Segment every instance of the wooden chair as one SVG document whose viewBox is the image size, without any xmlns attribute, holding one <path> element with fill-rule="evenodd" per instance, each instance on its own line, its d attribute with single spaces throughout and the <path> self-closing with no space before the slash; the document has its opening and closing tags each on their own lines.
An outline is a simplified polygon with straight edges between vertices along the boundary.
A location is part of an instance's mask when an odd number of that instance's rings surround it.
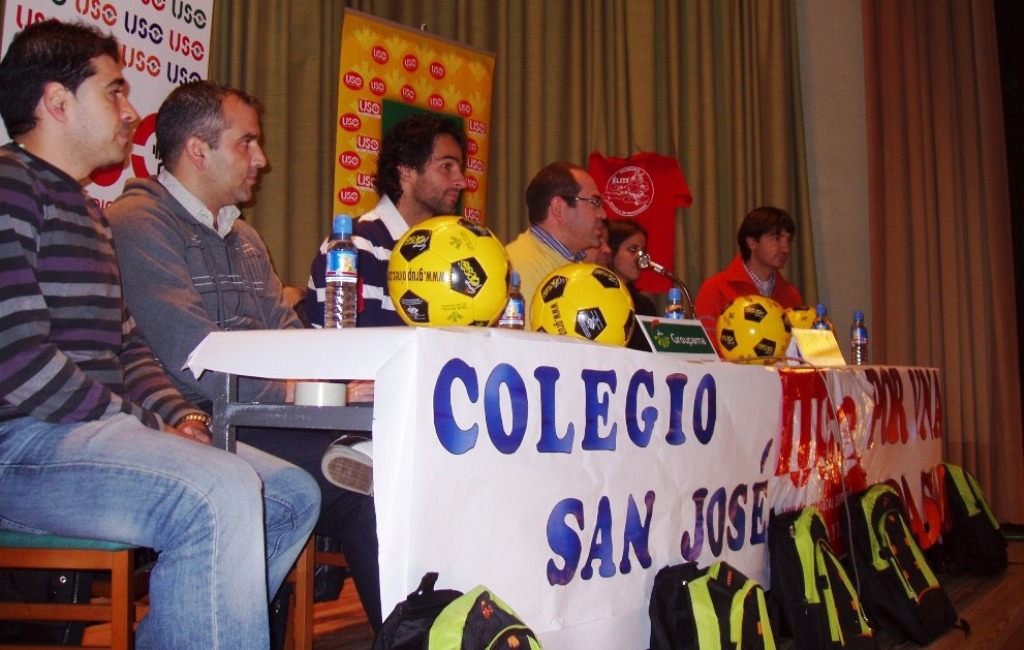
<svg viewBox="0 0 1024 650">
<path fill-rule="evenodd" d="M 0 620 L 109 622 L 111 630 L 111 645 L 106 647 L 115 650 L 133 650 L 135 614 L 133 584 L 134 560 L 134 547 L 123 544 L 50 535 L 38 535 L 9 531 L 0 531 L 0 569 L 63 569 L 110 572 L 110 604 L 73 604 L 0 602 Z M 15 648 L 26 649 L 24 645 L 0 645 L 0 649 Z M 62 647 L 58 646 L 31 646 L 35 648 Z"/>
<path fill-rule="evenodd" d="M 290 610 L 288 627 L 285 640 L 285 650 L 312 650 L 314 638 L 313 631 L 314 580 L 314 569 L 316 564 L 347 567 L 347 563 L 344 554 L 339 552 L 319 551 L 315 549 L 315 536 L 311 536 L 286 580 L 294 584 L 294 600 Z"/>
</svg>

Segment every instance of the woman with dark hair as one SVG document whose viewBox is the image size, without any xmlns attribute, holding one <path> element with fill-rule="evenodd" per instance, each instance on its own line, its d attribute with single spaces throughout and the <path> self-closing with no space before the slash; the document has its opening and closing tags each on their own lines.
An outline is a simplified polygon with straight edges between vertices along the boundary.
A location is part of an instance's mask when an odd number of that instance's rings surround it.
<svg viewBox="0 0 1024 650">
<path fill-rule="evenodd" d="M 633 299 L 635 311 L 638 315 L 653 316 L 659 315 L 653 301 L 635 288 L 635 282 L 643 271 L 637 265 L 637 253 L 646 249 L 648 236 L 646 229 L 636 222 L 626 219 L 608 221 L 608 244 L 611 250 L 611 270 L 624 281 Z"/>
<path fill-rule="evenodd" d="M 636 222 L 626 219 L 608 221 L 608 245 L 611 250 L 611 270 L 624 281 L 633 301 L 636 314 L 644 316 L 659 316 L 653 301 L 647 296 L 636 289 L 635 282 L 643 271 L 637 264 L 637 253 L 646 250 L 648 234 L 645 228 Z M 649 351 L 650 347 L 641 329 L 641 325 L 637 322 L 627 346 L 632 349 Z"/>
</svg>

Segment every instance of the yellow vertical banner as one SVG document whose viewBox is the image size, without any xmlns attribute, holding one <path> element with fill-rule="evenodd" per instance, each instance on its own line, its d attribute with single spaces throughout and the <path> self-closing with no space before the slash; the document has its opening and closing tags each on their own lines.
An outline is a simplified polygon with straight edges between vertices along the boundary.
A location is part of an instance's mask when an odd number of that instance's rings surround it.
<svg viewBox="0 0 1024 650">
<path fill-rule="evenodd" d="M 485 213 L 494 55 L 352 10 L 346 10 L 342 30 L 339 79 L 335 171 L 335 213 L 347 213 L 358 216 L 372 209 L 379 200 L 373 182 L 382 136 L 394 122 L 417 112 L 433 112 L 450 116 L 463 124 L 468 143 L 466 166 L 467 185 L 462 198 L 462 215 L 479 223 L 486 223 Z"/>
</svg>

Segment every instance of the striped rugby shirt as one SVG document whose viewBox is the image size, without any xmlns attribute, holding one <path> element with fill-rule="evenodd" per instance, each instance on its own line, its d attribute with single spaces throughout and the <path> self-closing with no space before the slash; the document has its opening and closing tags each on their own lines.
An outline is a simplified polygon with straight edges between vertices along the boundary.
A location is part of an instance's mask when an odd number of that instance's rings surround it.
<svg viewBox="0 0 1024 650">
<path fill-rule="evenodd" d="M 152 428 L 160 428 L 161 420 L 172 423 L 195 409 L 173 388 L 139 333 L 122 300 L 120 280 L 110 229 L 100 209 L 75 179 L 12 143 L 0 148 L 0 399 L 0 421 L 29 416 L 56 424 L 106 419 L 118 413 L 130 413 Z"/>
</svg>

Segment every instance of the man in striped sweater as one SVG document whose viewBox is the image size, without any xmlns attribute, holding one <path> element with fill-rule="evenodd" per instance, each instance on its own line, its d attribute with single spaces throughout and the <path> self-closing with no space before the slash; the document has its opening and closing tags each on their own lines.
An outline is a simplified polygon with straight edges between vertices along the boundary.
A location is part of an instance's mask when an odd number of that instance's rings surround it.
<svg viewBox="0 0 1024 650">
<path fill-rule="evenodd" d="M 434 114 L 416 114 L 398 121 L 383 137 L 374 183 L 380 199 L 374 209 L 359 217 L 353 228 L 352 240 L 358 250 L 358 269 L 361 288 L 357 321 L 357 327 L 404 325 L 390 298 L 386 281 L 387 267 L 396 242 L 412 227 L 433 216 L 453 214 L 466 183 L 464 172 L 467 143 L 462 127 L 453 120 Z M 326 284 L 326 248 L 329 241 L 324 241 L 312 263 L 306 303 L 309 322 L 315 327 L 323 327 Z"/>
<path fill-rule="evenodd" d="M 0 528 L 128 543 L 156 549 L 160 554 L 150 582 L 150 612 L 138 627 L 138 646 L 174 648 L 269 648 L 267 598 L 276 591 L 311 531 L 319 509 L 319 489 L 308 473 L 266 454 L 240 445 L 237 456 L 209 446 L 209 418 L 171 386 L 124 306 L 109 224 L 82 187 L 94 170 L 123 161 L 138 115 L 128 100 L 117 41 L 92 27 L 49 20 L 31 25 L 14 38 L 0 66 L 0 115 L 14 141 L 0 150 Z"/>
</svg>

